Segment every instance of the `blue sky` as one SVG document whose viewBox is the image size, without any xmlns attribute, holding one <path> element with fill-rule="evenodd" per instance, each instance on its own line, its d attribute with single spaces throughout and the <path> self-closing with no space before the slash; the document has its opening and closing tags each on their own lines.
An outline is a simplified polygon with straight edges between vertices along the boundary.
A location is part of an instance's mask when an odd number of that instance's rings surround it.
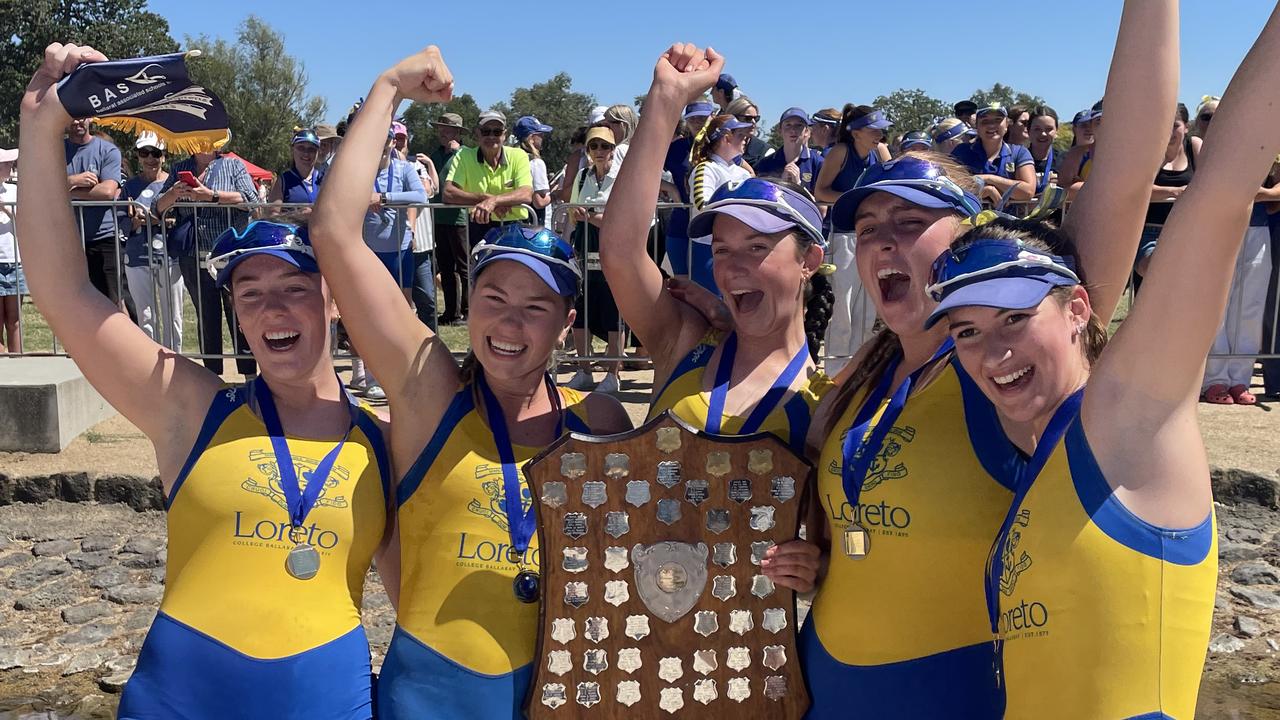
<svg viewBox="0 0 1280 720">
<path fill-rule="evenodd" d="M 364 95 L 377 74 L 398 59 L 430 43 L 438 44 L 454 73 L 458 92 L 470 92 L 482 107 L 508 98 L 510 91 L 568 71 L 577 90 L 592 93 L 604 104 L 627 102 L 647 90 L 654 60 L 675 39 L 713 45 L 727 57 L 727 67 L 770 120 L 794 104 L 811 111 L 849 101 L 865 103 L 898 87 L 917 88 L 952 102 L 999 81 L 1043 96 L 1065 117 L 1092 104 L 1102 94 L 1121 9 L 1121 0 L 1072 0 L 1050 4 L 1035 0 L 966 2 L 923 0 L 893 3 L 829 2 L 825 18 L 811 12 L 820 3 L 754 2 L 531 3 L 502 0 L 402 2 L 313 0 L 301 3 L 220 0 L 213 14 L 208 4 L 186 0 L 150 0 L 150 8 L 168 18 L 174 38 L 203 33 L 232 39 L 242 18 L 255 13 L 285 35 L 289 51 L 306 64 L 312 92 L 328 99 L 328 119 L 335 122 L 357 98 Z M 1220 94 L 1266 19 L 1271 6 L 1263 0 L 1183 0 L 1182 5 L 1182 82 L 1179 95 L 1193 110 L 1203 94 Z"/>
</svg>

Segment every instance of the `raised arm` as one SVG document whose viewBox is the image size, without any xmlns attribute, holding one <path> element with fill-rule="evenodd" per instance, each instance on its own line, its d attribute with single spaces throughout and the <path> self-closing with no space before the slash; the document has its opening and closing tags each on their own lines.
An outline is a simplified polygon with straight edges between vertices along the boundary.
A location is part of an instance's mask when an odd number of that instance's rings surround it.
<svg viewBox="0 0 1280 720">
<path fill-rule="evenodd" d="M 99 62 L 107 59 L 92 48 L 54 43 L 46 49 L 44 62 L 29 83 L 21 105 L 20 140 L 22 175 L 17 194 L 23 210 L 17 217 L 17 236 L 26 275 L 36 305 L 92 385 L 129 420 L 139 427 L 156 445 L 163 473 L 174 452 L 183 452 L 192 444 L 207 406 L 222 384 L 211 372 L 157 344 L 90 283 L 67 191 L 62 129 L 70 119 L 58 98 L 55 83 L 83 62 Z M 175 479 L 166 471 L 166 484 Z"/>
<path fill-rule="evenodd" d="M 647 246 L 650 224 L 656 204 L 666 153 L 685 105 L 698 97 L 717 80 L 724 61 L 713 49 L 701 50 L 692 45 L 675 44 L 659 58 L 641 118 L 607 204 L 604 224 L 601 230 L 601 264 L 622 315 L 657 361 L 673 355 L 688 335 L 705 333 L 706 320 L 666 292 L 660 270 L 648 255 Z"/>
<path fill-rule="evenodd" d="M 1096 138 L 1091 172 L 1066 215 L 1063 228 L 1076 244 L 1081 265 L 1088 281 L 1093 311 L 1107 326 L 1126 287 L 1142 230 L 1155 175 L 1161 164 L 1174 115 L 1179 74 L 1178 0 L 1128 0 L 1124 5 L 1105 92 L 1106 124 Z"/>
<path fill-rule="evenodd" d="M 363 358 L 380 380 L 394 408 L 403 401 L 411 380 L 424 373 L 451 385 L 457 379 L 457 366 L 445 344 L 420 321 L 381 262 L 362 239 L 363 222 L 394 109 L 405 97 L 424 102 L 446 101 L 452 94 L 452 77 L 434 45 L 406 59 L 378 77 L 354 119 L 324 181 L 308 229 L 320 268 L 334 295 L 346 326 Z M 451 393 L 430 393 L 421 399 L 430 406 L 414 408 L 430 416 L 443 411 Z"/>
<path fill-rule="evenodd" d="M 1274 110 L 1280 103 L 1280 13 L 1277 8 L 1233 78 L 1214 118 L 1215 143 L 1206 143 L 1193 182 L 1172 209 L 1135 306 L 1094 370 L 1083 412 L 1085 425 L 1107 478 L 1131 494 L 1124 502 L 1146 520 L 1186 525 L 1203 519 L 1209 500 L 1207 466 L 1197 425 L 1195 403 L 1201 384 L 1205 359 L 1223 316 L 1251 204 L 1280 147 L 1280 126 L 1275 123 Z"/>
</svg>

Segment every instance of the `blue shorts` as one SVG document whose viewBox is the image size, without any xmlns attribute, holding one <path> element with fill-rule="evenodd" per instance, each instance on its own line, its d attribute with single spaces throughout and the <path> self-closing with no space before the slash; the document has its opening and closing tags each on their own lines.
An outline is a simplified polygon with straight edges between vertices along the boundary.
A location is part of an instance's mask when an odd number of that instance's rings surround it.
<svg viewBox="0 0 1280 720">
<path fill-rule="evenodd" d="M 415 272 L 413 254 L 410 248 L 398 251 L 386 252 L 374 252 L 391 275 L 396 279 L 400 288 L 405 289 L 412 288 Z"/>
<path fill-rule="evenodd" d="M 0 263 L 0 297 L 24 294 L 29 294 L 24 275 L 21 265 L 16 263 Z"/>
</svg>

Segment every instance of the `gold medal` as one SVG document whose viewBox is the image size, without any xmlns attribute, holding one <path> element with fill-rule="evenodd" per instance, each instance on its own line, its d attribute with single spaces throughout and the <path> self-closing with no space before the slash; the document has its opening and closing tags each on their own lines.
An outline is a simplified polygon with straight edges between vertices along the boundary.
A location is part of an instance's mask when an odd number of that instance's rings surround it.
<svg viewBox="0 0 1280 720">
<path fill-rule="evenodd" d="M 843 532 L 843 548 L 846 555 L 853 559 L 862 559 L 868 554 L 870 542 L 869 533 L 859 525 L 854 524 Z"/>
<path fill-rule="evenodd" d="M 285 567 L 289 575 L 300 580 L 309 580 L 318 574 L 320 563 L 320 555 L 314 546 L 306 543 L 300 543 L 290 550 L 286 558 Z"/>
</svg>

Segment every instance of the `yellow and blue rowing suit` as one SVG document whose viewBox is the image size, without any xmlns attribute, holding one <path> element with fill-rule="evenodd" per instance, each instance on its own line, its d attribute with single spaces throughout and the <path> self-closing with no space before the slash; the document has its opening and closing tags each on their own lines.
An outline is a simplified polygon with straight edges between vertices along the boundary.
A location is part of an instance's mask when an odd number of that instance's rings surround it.
<svg viewBox="0 0 1280 720">
<path fill-rule="evenodd" d="M 1115 496 L 1095 460 L 1079 416 L 1079 393 L 1061 407 L 1036 453 L 1017 478 L 1018 492 L 997 540 L 988 578 L 988 597 L 998 601 L 992 623 L 998 625 L 1002 643 L 1008 718 L 1119 720 L 1135 718 L 1192 720 L 1210 633 L 1217 575 L 1216 529 L 1211 507 L 1200 525 L 1175 531 L 1146 523 L 1127 510 Z"/>
<path fill-rule="evenodd" d="M 499 442 L 506 434 L 501 409 L 485 414 L 500 421 L 487 423 L 477 410 L 475 399 L 481 388 L 466 385 L 457 392 L 427 446 L 404 476 L 397 493 L 401 562 L 401 585 L 397 626 L 382 669 L 378 687 L 379 717 L 398 719 L 438 718 L 462 720 L 523 717 L 522 706 L 531 678 L 539 618 L 539 604 L 520 601 L 513 592 L 513 582 L 521 570 L 537 571 L 541 561 L 536 536 L 524 535 L 527 548 L 520 552 L 513 537 L 503 465 L 524 464 L 542 449 Z M 584 395 L 567 388 L 557 388 L 565 430 L 590 433 Z M 533 498 L 522 476 L 513 481 L 520 492 L 520 511 L 530 513 Z M 509 451 L 514 462 L 504 464 L 503 455 Z"/>
<path fill-rule="evenodd" d="M 818 499 L 827 520 L 832 546 L 829 567 L 800 636 L 800 654 L 812 702 L 808 718 L 918 718 L 987 719 L 999 717 L 1001 699 L 995 681 L 993 644 L 983 594 L 984 569 L 991 544 L 1009 505 L 1012 491 L 994 480 L 1005 468 L 983 466 L 970 447 L 986 439 L 972 434 L 965 418 L 989 425 L 995 422 L 994 409 L 953 360 L 947 363 L 948 342 L 925 368 L 945 363 L 931 383 L 909 392 L 923 371 L 917 371 L 890 396 L 888 391 L 896 365 L 886 370 L 877 387 L 851 404 L 823 445 L 817 476 Z M 857 486 L 850 497 L 845 491 L 846 438 L 866 445 Z M 845 531 L 861 528 L 869 535 L 869 548 L 864 557 L 851 557 L 842 548 Z"/>
<path fill-rule="evenodd" d="M 369 410 L 353 408 L 353 426 L 344 442 L 288 438 L 294 476 L 308 481 L 332 451 L 331 468 L 299 530 L 319 554 L 319 570 L 312 579 L 298 579 L 286 572 L 285 560 L 296 541 L 289 540 L 291 519 L 282 474 L 267 426 L 250 408 L 249 397 L 258 386 L 230 387 L 216 394 L 192 449 L 167 498 L 168 555 L 165 592 L 158 613 L 141 649 L 137 667 L 123 692 L 118 717 L 131 719 L 318 718 L 368 719 L 373 715 L 369 646 L 359 617 L 365 576 L 385 530 L 390 466 L 380 429 Z M 256 403 L 266 416 L 260 391 Z"/>
<path fill-rule="evenodd" d="M 819 371 L 810 376 L 805 385 L 784 402 L 780 402 L 795 378 L 803 369 L 809 354 L 807 345 L 800 349 L 770 389 L 761 399 L 747 418 L 725 415 L 723 409 L 737 346 L 736 334 L 726 336 L 718 331 L 712 331 L 680 361 L 661 390 L 655 394 L 649 413 L 649 420 L 668 410 L 686 422 L 714 434 L 747 435 L 757 432 L 771 432 L 802 456 L 805 450 L 805 441 L 813 414 L 822 397 L 834 386 L 828 377 Z M 716 347 L 724 342 L 711 393 L 703 390 L 705 372 Z"/>
</svg>

